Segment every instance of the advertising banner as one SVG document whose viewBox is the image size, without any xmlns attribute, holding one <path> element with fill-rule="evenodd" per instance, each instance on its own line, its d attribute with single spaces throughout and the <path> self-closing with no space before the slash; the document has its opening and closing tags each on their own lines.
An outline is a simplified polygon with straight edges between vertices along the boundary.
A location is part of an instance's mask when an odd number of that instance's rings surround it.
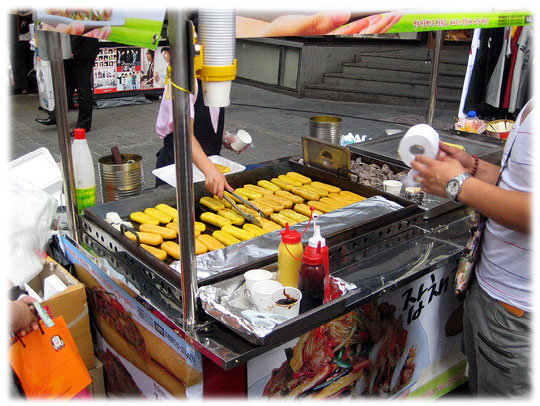
<svg viewBox="0 0 540 406">
<path fill-rule="evenodd" d="M 109 396 L 132 397 L 143 397 L 149 399 L 201 398 L 203 388 L 202 355 L 185 341 L 174 329 L 174 325 L 154 310 L 121 280 L 110 276 L 101 269 L 87 253 L 80 249 L 64 236 L 60 236 L 66 256 L 71 263 L 75 264 L 78 279 L 85 284 L 92 322 L 96 326 L 97 334 L 96 352 L 104 365 L 106 390 Z"/>
<path fill-rule="evenodd" d="M 454 294 L 452 287 L 455 268 L 454 264 L 439 269 L 403 287 L 385 295 L 248 362 L 248 394 L 250 398 L 273 397 L 315 399 L 379 397 L 384 398 L 411 398 L 422 397 L 433 398 L 441 396 L 464 382 L 465 358 L 461 351 L 461 335 L 459 325 L 459 303 Z"/>
<path fill-rule="evenodd" d="M 34 20 L 38 29 L 76 35 L 80 35 L 123 44 L 155 49 L 160 38 L 165 14 L 165 8 L 133 9 L 89 8 L 72 9 L 52 8 L 36 9 L 34 13 Z"/>
</svg>

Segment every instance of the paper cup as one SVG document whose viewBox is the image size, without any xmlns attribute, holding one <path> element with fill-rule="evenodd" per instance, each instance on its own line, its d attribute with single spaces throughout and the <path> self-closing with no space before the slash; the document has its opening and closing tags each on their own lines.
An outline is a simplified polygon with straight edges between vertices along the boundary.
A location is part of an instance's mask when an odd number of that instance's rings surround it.
<svg viewBox="0 0 540 406">
<path fill-rule="evenodd" d="M 385 180 L 383 183 L 383 187 L 385 192 L 390 193 L 396 195 L 400 195 L 402 187 L 402 182 L 395 180 Z"/>
<path fill-rule="evenodd" d="M 302 295 L 298 289 L 291 287 L 284 287 L 276 289 L 272 292 L 271 297 L 273 304 L 273 313 L 287 316 L 288 318 L 292 318 L 298 316 L 299 312 Z M 278 303 L 284 300 L 294 300 L 294 303 Z"/>
<path fill-rule="evenodd" d="M 231 146 L 235 151 L 239 151 L 241 150 L 246 146 L 252 143 L 252 139 L 250 135 L 250 134 L 243 130 L 240 130 L 236 133 L 235 137 L 235 141 L 231 142 Z"/>
<path fill-rule="evenodd" d="M 271 296 L 274 291 L 283 287 L 283 286 L 280 282 L 272 280 L 267 280 L 256 282 L 253 286 L 251 292 L 253 303 L 259 312 L 273 312 L 274 307 L 274 303 L 272 301 Z"/>
<path fill-rule="evenodd" d="M 215 82 L 210 82 L 202 81 L 203 95 L 205 105 L 211 107 L 226 107 L 230 105 L 230 99 L 231 81 Z"/>
<path fill-rule="evenodd" d="M 246 284 L 246 289 L 252 290 L 253 286 L 256 282 L 268 280 L 272 280 L 273 276 L 271 272 L 266 270 L 260 269 L 254 269 L 248 271 L 244 273 L 244 277 Z"/>
</svg>

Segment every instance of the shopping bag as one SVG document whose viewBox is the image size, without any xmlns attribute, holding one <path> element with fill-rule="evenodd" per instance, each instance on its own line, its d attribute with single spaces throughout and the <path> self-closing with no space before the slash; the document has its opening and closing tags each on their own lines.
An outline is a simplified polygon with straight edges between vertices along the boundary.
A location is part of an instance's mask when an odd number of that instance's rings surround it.
<svg viewBox="0 0 540 406">
<path fill-rule="evenodd" d="M 474 271 L 479 258 L 480 248 L 483 234 L 486 222 L 484 217 L 478 219 L 475 225 L 470 229 L 470 236 L 459 261 L 455 277 L 455 292 L 458 297 L 463 295 L 471 285 L 474 278 Z"/>
<path fill-rule="evenodd" d="M 9 352 L 10 363 L 14 371 L 20 380 L 23 391 L 28 398 L 57 399 L 69 399 L 77 394 L 92 382 L 91 378 L 79 353 L 63 317 L 59 316 L 53 320 L 54 325 L 48 327 L 40 320 L 40 328 L 16 340 L 11 346 Z"/>
</svg>

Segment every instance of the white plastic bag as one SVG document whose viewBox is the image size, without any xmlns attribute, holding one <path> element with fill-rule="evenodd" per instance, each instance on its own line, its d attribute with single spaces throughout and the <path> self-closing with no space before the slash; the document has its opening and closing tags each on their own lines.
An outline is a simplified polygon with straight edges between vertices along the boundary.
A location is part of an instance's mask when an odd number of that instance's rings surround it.
<svg viewBox="0 0 540 406">
<path fill-rule="evenodd" d="M 54 197 L 32 185 L 28 182 L 16 176 L 10 176 L 8 180 L 8 202 L 9 229 L 8 238 L 6 242 L 8 259 L 6 272 L 9 280 L 15 285 L 21 285 L 29 281 L 41 271 L 45 260 L 47 245 L 53 233 L 53 222 L 55 221 L 58 203 Z"/>
</svg>

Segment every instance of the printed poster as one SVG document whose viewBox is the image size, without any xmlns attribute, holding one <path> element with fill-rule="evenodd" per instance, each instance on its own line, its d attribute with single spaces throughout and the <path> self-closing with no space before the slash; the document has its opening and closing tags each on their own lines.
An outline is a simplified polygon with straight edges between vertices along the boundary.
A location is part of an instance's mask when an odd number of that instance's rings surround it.
<svg viewBox="0 0 540 406">
<path fill-rule="evenodd" d="M 381 297 L 248 362 L 248 394 L 250 398 L 320 399 L 355 398 L 392 398 L 439 397 L 464 382 L 465 357 L 460 350 L 462 333 L 457 333 L 455 312 L 459 305 L 452 288 L 455 265 L 440 268 L 408 285 Z"/>
<path fill-rule="evenodd" d="M 106 389 L 109 396 L 118 397 L 139 397 L 155 400 L 171 400 L 185 397 L 198 399 L 202 398 L 203 376 L 202 355 L 184 340 L 175 330 L 175 326 L 158 314 L 121 280 L 108 275 L 91 259 L 89 254 L 80 249 L 64 236 L 60 237 L 66 257 L 75 265 L 78 279 L 85 284 L 91 319 L 97 330 L 96 352 L 103 363 Z"/>
</svg>

